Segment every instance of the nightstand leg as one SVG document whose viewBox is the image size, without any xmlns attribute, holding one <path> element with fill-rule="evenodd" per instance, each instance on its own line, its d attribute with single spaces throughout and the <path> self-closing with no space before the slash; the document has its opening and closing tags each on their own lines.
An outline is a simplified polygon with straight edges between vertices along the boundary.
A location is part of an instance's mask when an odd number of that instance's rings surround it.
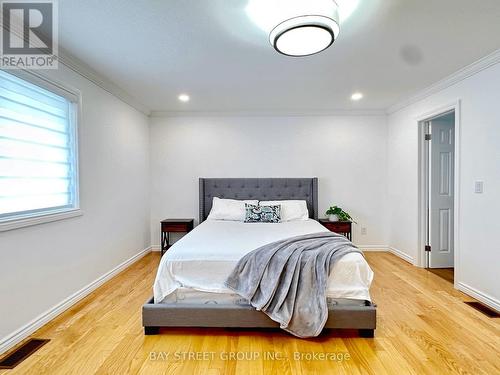
<svg viewBox="0 0 500 375">
<path fill-rule="evenodd" d="M 167 251 L 170 245 L 169 242 L 169 232 L 162 232 L 161 235 L 161 257 Z"/>
<path fill-rule="evenodd" d="M 161 240 L 160 238 L 161 245 L 160 243 L 161 251 L 161 255 L 162 257 L 166 249 L 165 248 L 165 232 L 162 231 L 161 234 Z"/>
</svg>

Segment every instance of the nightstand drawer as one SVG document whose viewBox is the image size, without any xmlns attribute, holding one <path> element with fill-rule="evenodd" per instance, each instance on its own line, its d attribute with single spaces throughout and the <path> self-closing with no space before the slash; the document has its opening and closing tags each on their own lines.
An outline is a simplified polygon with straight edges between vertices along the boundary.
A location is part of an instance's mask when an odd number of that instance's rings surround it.
<svg viewBox="0 0 500 375">
<path fill-rule="evenodd" d="M 192 228 L 191 224 L 185 223 L 162 223 L 162 231 L 175 232 L 187 232 L 191 230 Z"/>
<path fill-rule="evenodd" d="M 323 223 L 324 226 L 331 231 L 336 232 L 346 233 L 351 231 L 351 223 L 337 222 L 331 222 L 329 223 Z"/>
<path fill-rule="evenodd" d="M 350 240 L 352 240 L 352 222 L 348 221 L 342 221 L 332 222 L 327 219 L 319 219 L 320 223 L 330 231 L 333 232 L 344 235 L 345 236 Z"/>
</svg>

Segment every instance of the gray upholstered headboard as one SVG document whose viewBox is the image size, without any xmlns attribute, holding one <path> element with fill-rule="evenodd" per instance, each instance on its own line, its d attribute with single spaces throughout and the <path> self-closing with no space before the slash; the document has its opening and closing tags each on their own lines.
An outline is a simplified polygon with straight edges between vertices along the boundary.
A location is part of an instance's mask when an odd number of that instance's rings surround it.
<svg viewBox="0 0 500 375">
<path fill-rule="evenodd" d="M 199 178 L 199 216 L 200 222 L 204 221 L 207 217 L 211 210 L 213 197 L 242 200 L 246 199 L 269 200 L 306 200 L 310 218 L 318 219 L 318 178 Z"/>
</svg>

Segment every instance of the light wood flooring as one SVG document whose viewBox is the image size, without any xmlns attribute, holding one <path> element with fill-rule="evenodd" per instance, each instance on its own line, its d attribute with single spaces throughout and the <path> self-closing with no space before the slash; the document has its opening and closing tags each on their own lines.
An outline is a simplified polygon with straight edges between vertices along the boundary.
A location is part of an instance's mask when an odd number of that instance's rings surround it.
<svg viewBox="0 0 500 375">
<path fill-rule="evenodd" d="M 452 268 L 436 268 L 432 269 L 428 269 L 428 271 L 440 277 L 453 284 L 454 282 L 454 269 Z"/>
<path fill-rule="evenodd" d="M 358 338 L 354 332 L 331 331 L 315 339 L 303 340 L 295 338 L 278 330 L 268 331 L 209 329 L 180 329 L 164 330 L 158 336 L 144 336 L 141 324 L 141 306 L 151 294 L 151 288 L 159 259 L 158 253 L 149 254 L 35 333 L 32 337 L 51 338 L 50 342 L 13 370 L 0 370 L 0 375 L 33 374 L 186 374 L 388 374 L 500 374 L 500 319 L 489 318 L 464 303 L 473 299 L 453 289 L 452 284 L 428 271 L 414 267 L 391 254 L 370 252 L 365 254 L 376 276 L 371 292 L 373 300 L 378 304 L 378 326 L 374 339 Z M 331 358 L 313 358 L 314 353 L 335 353 L 341 361 Z M 248 356 L 238 360 L 230 356 Z M 301 361 L 295 356 L 303 356 Z"/>
</svg>

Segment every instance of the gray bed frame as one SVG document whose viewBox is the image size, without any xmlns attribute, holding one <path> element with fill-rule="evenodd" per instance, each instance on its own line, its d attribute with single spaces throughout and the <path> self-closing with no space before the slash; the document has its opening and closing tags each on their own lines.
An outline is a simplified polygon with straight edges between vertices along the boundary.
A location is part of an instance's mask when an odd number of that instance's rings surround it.
<svg viewBox="0 0 500 375">
<path fill-rule="evenodd" d="M 155 304 L 152 297 L 142 306 L 142 318 L 144 329 L 146 335 L 158 334 L 161 327 L 213 327 L 236 328 L 279 328 L 279 324 L 273 321 L 266 315 L 250 306 L 238 305 L 208 304 L 184 304 L 180 305 L 168 304 Z M 291 199 L 306 200 L 310 217 L 318 220 L 318 178 L 199 178 L 199 222 L 206 220 L 212 206 L 213 197 L 237 199 L 280 200 Z M 373 337 L 376 326 L 376 306 L 367 300 L 364 306 L 354 305 L 329 305 L 329 315 L 325 327 L 329 329 L 358 329 L 361 337 Z"/>
</svg>

